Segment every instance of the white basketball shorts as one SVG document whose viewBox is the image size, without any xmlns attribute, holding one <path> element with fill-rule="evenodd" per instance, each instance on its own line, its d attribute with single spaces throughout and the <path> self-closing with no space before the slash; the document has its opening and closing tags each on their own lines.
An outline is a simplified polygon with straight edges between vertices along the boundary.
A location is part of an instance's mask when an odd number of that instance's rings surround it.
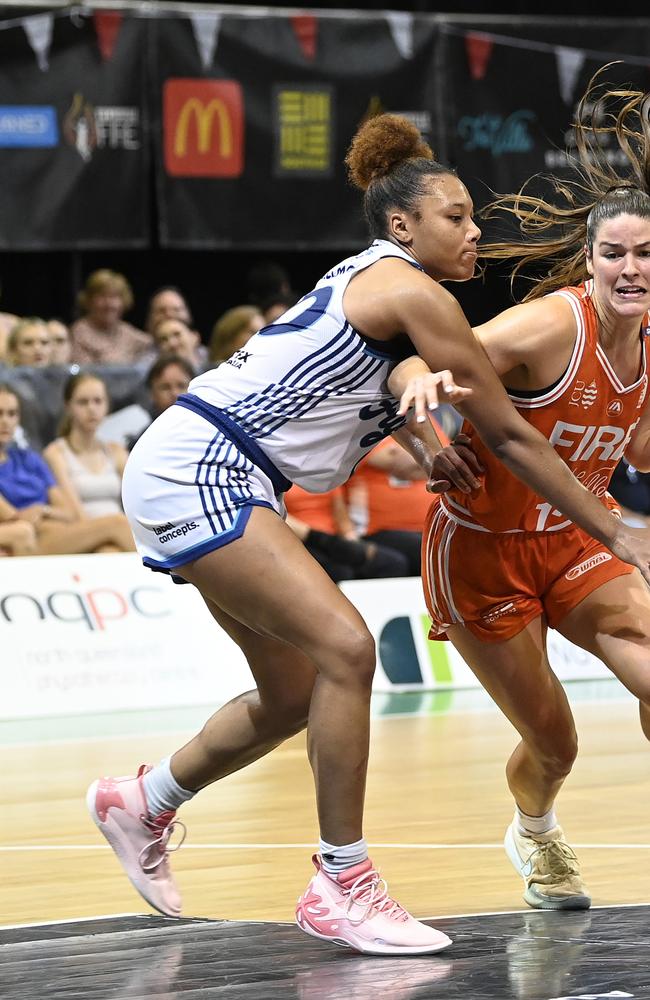
<svg viewBox="0 0 650 1000">
<path fill-rule="evenodd" d="M 282 496 L 291 485 L 255 443 L 218 409 L 187 393 L 161 414 L 137 441 L 126 464 L 122 486 L 123 504 L 143 563 L 152 569 L 168 572 L 242 536 L 253 506 L 265 506 L 284 516 L 285 510 Z"/>
</svg>

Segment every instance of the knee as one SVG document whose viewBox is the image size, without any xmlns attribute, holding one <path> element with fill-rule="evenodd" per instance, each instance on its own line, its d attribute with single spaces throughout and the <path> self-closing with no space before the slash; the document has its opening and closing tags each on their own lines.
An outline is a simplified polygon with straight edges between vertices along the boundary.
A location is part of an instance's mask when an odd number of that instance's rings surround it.
<svg viewBox="0 0 650 1000">
<path fill-rule="evenodd" d="M 361 626 L 351 625 L 339 631 L 329 646 L 327 659 L 322 671 L 332 679 L 344 684 L 352 684 L 356 686 L 371 687 L 375 669 L 376 655 L 374 639 L 368 630 Z"/>
<path fill-rule="evenodd" d="M 553 733 L 551 739 L 543 741 L 537 746 L 537 754 L 543 765 L 546 772 L 554 778 L 559 779 L 565 778 L 569 774 L 576 759 L 578 751 L 578 742 L 575 730 L 570 730 L 565 733 Z"/>
</svg>

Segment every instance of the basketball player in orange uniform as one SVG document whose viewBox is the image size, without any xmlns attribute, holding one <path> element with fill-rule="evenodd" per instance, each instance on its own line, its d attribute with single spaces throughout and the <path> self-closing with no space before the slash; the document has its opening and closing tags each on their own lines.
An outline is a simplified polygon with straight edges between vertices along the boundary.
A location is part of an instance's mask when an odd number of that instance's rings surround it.
<svg viewBox="0 0 650 1000">
<path fill-rule="evenodd" d="M 639 701 L 642 730 L 650 740 L 650 592 L 637 570 L 622 562 L 520 482 L 489 453 L 470 424 L 464 424 L 462 445 L 445 449 L 435 461 L 434 474 L 442 489 L 457 483 L 433 503 L 427 519 L 423 547 L 423 577 L 433 639 L 449 638 L 522 737 L 507 763 L 507 779 L 517 807 L 505 839 L 506 854 L 525 881 L 524 899 L 532 906 L 547 909 L 587 908 L 591 901 L 573 851 L 566 842 L 554 810 L 555 798 L 577 755 L 577 737 L 567 698 L 546 657 L 546 633 L 549 625 L 603 661 Z M 521 304 L 509 309 L 475 331 L 519 412 L 546 436 L 580 482 L 613 510 L 617 505 L 606 491 L 615 466 L 624 454 L 638 470 L 650 470 L 650 414 L 646 344 L 650 298 L 650 138 L 637 129 L 645 94 L 604 95 L 622 101 L 613 114 L 612 135 L 635 135 L 629 146 L 633 179 L 624 183 L 603 160 L 589 156 L 588 122 L 579 113 L 577 129 L 584 187 L 564 187 L 567 204 L 560 207 L 522 193 L 497 200 L 492 207 L 516 213 L 524 235 L 534 229 L 536 238 L 517 245 L 491 244 L 484 255 L 523 263 L 553 255 L 550 271 Z M 402 366 L 392 391 L 399 391 L 411 373 L 401 410 L 415 399 L 420 414 L 427 401 L 427 376 L 417 374 L 423 362 L 413 358 Z M 546 244 L 542 234 L 554 227 Z"/>
</svg>

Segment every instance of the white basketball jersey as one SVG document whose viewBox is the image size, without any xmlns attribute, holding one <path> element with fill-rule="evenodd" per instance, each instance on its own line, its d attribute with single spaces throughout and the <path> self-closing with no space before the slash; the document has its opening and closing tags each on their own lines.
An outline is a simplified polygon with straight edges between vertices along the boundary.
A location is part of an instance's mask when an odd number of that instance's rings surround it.
<svg viewBox="0 0 650 1000">
<path fill-rule="evenodd" d="M 192 380 L 189 392 L 227 415 L 249 438 L 253 439 L 285 477 L 312 492 L 325 492 L 346 481 L 358 462 L 373 446 L 403 424 L 405 419 L 396 415 L 398 404 L 387 389 L 387 376 L 398 361 L 414 352 L 405 334 L 386 343 L 361 336 L 347 321 L 341 301 L 350 279 L 382 258 L 397 257 L 422 270 L 408 254 L 390 242 L 378 239 L 367 249 L 332 268 L 307 295 L 272 324 L 262 329 L 226 362 Z"/>
</svg>

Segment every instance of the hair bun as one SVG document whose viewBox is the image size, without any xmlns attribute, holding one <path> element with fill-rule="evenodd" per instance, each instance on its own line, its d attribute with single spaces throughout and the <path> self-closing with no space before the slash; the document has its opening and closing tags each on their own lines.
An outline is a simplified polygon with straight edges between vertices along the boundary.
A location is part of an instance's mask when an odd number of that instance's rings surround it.
<svg viewBox="0 0 650 1000">
<path fill-rule="evenodd" d="M 386 113 L 371 118 L 363 123 L 354 136 L 345 159 L 349 178 L 352 184 L 365 191 L 373 181 L 387 174 L 401 162 L 413 158 L 435 159 L 432 149 L 423 139 L 418 128 L 404 116 Z"/>
</svg>

